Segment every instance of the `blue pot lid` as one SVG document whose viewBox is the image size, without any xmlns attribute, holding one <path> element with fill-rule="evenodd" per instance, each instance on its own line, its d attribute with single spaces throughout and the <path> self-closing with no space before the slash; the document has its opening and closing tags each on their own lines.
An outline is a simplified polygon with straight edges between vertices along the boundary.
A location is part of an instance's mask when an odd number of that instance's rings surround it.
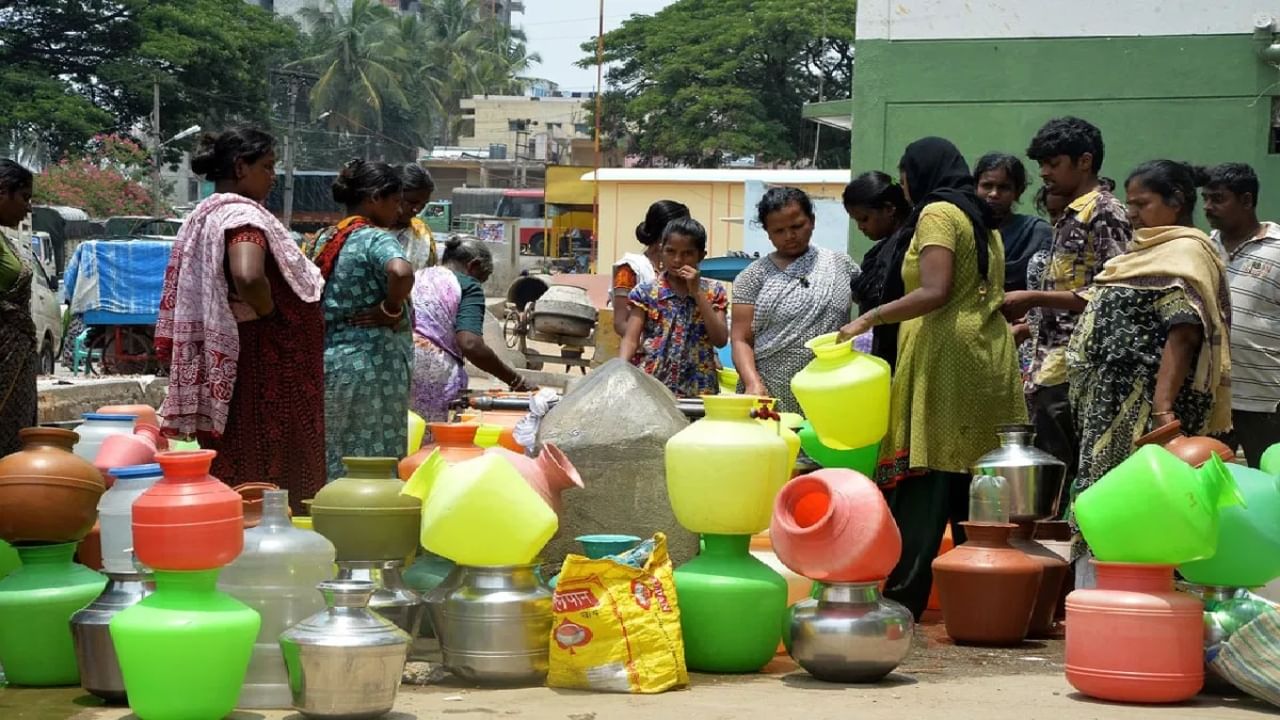
<svg viewBox="0 0 1280 720">
<path fill-rule="evenodd" d="M 81 417 L 85 420 L 117 422 L 128 422 L 132 423 L 136 421 L 137 415 L 112 414 L 94 413 L 84 413 Z"/>
<path fill-rule="evenodd" d="M 162 474 L 160 464 L 147 464 L 121 467 L 109 469 L 108 474 L 114 477 L 118 480 L 157 476 Z"/>
</svg>

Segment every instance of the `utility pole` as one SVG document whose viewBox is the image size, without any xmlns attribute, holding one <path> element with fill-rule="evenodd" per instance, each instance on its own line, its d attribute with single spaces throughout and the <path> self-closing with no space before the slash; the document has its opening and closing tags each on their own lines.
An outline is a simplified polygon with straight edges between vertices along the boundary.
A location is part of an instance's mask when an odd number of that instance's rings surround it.
<svg viewBox="0 0 1280 720">
<path fill-rule="evenodd" d="M 153 146 L 151 187 L 153 202 L 153 216 L 160 217 L 162 213 L 162 200 L 160 191 L 161 179 L 161 163 L 162 141 L 160 123 L 160 86 L 159 79 L 157 75 L 153 80 L 153 106 L 151 122 L 152 126 L 152 140 Z"/>
<path fill-rule="evenodd" d="M 296 75 L 288 75 L 288 92 L 289 112 L 288 131 L 284 139 L 285 179 L 284 183 L 283 196 L 282 222 L 286 228 L 290 228 L 293 208 L 296 155 L 293 145 L 293 136 L 296 131 L 297 99 L 301 79 Z"/>
</svg>

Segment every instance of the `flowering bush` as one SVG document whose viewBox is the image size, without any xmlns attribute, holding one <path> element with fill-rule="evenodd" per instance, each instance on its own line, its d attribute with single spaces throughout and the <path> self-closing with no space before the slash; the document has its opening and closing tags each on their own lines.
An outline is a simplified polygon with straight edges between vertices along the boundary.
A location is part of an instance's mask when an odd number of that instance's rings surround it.
<svg viewBox="0 0 1280 720">
<path fill-rule="evenodd" d="M 89 142 L 85 154 L 75 157 L 69 156 L 42 171 L 35 180 L 35 201 L 39 203 L 70 206 L 84 209 L 91 217 L 100 218 L 122 215 L 150 214 L 154 205 L 151 191 L 143 182 L 147 174 L 149 154 L 131 139 L 117 135 L 97 135 Z"/>
</svg>

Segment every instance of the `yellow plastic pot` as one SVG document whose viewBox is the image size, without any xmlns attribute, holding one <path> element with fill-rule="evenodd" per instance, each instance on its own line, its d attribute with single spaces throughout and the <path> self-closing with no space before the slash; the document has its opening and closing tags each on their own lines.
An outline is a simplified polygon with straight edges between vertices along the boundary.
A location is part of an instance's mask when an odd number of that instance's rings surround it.
<svg viewBox="0 0 1280 720">
<path fill-rule="evenodd" d="M 792 379 L 791 389 L 822 443 L 831 449 L 846 450 L 861 448 L 879 441 L 888 431 L 890 395 L 890 369 L 885 360 L 853 350 L 852 342 L 837 342 L 838 333 L 831 333 L 814 338 L 805 345 L 815 353 L 815 358 Z"/>
<path fill-rule="evenodd" d="M 436 449 L 405 483 L 403 493 L 423 502 L 420 541 L 425 549 L 461 565 L 478 566 L 522 565 L 532 563 L 558 528 L 558 518 L 546 501 L 533 489 L 512 463 L 500 455 L 487 453 L 479 457 L 450 465 Z"/>
<path fill-rule="evenodd" d="M 732 394 L 736 393 L 739 380 L 739 375 L 735 369 L 731 368 L 720 368 L 717 373 L 720 394 Z"/>
<path fill-rule="evenodd" d="M 718 395 L 703 397 L 706 415 L 671 438 L 666 445 L 665 458 L 668 494 L 676 518 L 686 529 L 703 534 L 754 534 L 769 527 L 774 497 L 790 475 L 788 444 L 776 429 L 753 419 L 753 411 L 767 407 L 769 400 L 745 395 Z"/>
<path fill-rule="evenodd" d="M 420 449 L 426 430 L 426 422 L 422 417 L 413 411 L 408 411 L 408 443 L 406 457 L 416 452 Z"/>
</svg>

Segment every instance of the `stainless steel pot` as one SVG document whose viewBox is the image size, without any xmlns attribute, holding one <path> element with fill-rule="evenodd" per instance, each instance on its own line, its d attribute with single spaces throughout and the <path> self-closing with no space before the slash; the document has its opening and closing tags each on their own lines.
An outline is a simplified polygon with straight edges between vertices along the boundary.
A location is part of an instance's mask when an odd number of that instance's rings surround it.
<svg viewBox="0 0 1280 720">
<path fill-rule="evenodd" d="M 875 683 L 899 666 L 910 650 L 914 625 L 912 614 L 899 603 L 882 597 L 876 582 L 866 583 L 832 584 L 824 587 L 817 598 L 809 598 L 796 603 L 789 612 L 788 622 L 784 624 L 784 641 L 790 655 L 809 673 L 819 680 L 847 683 Z"/>
<path fill-rule="evenodd" d="M 427 635 L 421 631 L 425 625 L 425 609 L 422 596 L 407 586 L 403 578 L 403 561 L 342 561 L 338 563 L 337 580 L 372 582 L 374 589 L 368 605 L 369 609 L 388 619 L 416 640 L 410 650 L 410 658 L 418 659 L 428 652 L 429 648 L 422 647 L 419 639 Z"/>
<path fill-rule="evenodd" d="M 109 623 L 119 612 L 132 606 L 153 592 L 155 588 L 154 582 L 149 575 L 138 572 L 132 573 L 107 572 L 108 582 L 103 591 L 92 603 L 74 614 L 70 620 L 72 634 L 82 686 L 85 690 L 109 703 L 126 703 L 126 692 L 116 652 L 109 631 Z"/>
<path fill-rule="evenodd" d="M 379 717 L 392 709 L 407 658 L 410 636 L 390 621 L 367 608 L 375 589 L 372 582 L 335 580 L 318 583 L 317 588 L 324 596 L 328 607 L 284 632 L 279 639 L 288 673 L 294 708 L 306 716 L 340 720 L 354 720 Z"/>
<path fill-rule="evenodd" d="M 478 683 L 514 685 L 544 683 L 548 671 L 550 630 L 552 623 L 552 593 L 535 574 L 535 565 L 497 567 L 457 566 L 443 582 L 425 597 L 428 614 L 440 644 L 445 668 L 461 678 Z"/>
<path fill-rule="evenodd" d="M 1009 486 L 1010 496 L 1009 522 L 1030 521 L 1057 517 L 1066 470 L 1065 464 L 1047 453 L 1031 445 L 1034 435 L 1033 427 L 1024 423 L 998 426 L 996 432 L 1000 446 L 978 459 L 972 469 L 973 475 L 1003 476 Z"/>
</svg>

